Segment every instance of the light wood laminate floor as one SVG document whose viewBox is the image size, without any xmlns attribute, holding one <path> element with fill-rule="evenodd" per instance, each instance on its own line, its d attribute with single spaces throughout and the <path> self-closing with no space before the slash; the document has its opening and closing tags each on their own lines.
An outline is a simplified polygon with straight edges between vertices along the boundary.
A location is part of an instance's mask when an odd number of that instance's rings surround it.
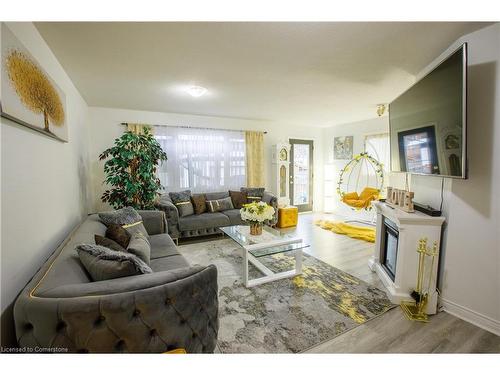
<svg viewBox="0 0 500 375">
<path fill-rule="evenodd" d="M 306 353 L 500 353 L 500 337 L 444 312 L 432 316 L 429 323 L 423 323 L 408 321 L 404 316 L 400 308 L 396 307 L 388 312 L 334 338 L 307 350 Z M 377 275 L 368 268 L 368 261 L 374 250 L 374 244 L 354 239 L 322 229 L 313 223 L 318 219 L 339 220 L 342 219 L 330 214 L 310 213 L 299 214 L 299 225 L 295 228 L 282 229 L 283 232 L 295 233 L 310 245 L 305 252 L 341 270 L 359 278 L 383 290 L 383 286 Z M 207 241 L 210 237 L 187 241 Z"/>
<path fill-rule="evenodd" d="M 500 353 L 500 337 L 444 312 L 434 315 L 429 323 L 412 322 L 406 319 L 398 306 L 386 313 L 335 338 L 310 349 L 305 352 L 314 353 L 484 353 Z M 297 228 L 283 230 L 296 233 L 311 245 L 305 252 L 329 264 L 378 287 L 383 290 L 381 280 L 368 268 L 368 260 L 374 250 L 374 244 L 357 240 L 322 229 L 314 224 L 317 219 L 339 220 L 334 215 L 324 214 L 308 213 L 299 215 L 299 224 Z"/>
</svg>

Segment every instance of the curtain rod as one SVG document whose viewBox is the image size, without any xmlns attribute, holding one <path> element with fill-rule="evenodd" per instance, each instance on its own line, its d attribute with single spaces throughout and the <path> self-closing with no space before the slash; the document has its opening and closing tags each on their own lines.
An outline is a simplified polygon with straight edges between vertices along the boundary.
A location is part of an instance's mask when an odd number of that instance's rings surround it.
<svg viewBox="0 0 500 375">
<path fill-rule="evenodd" d="M 235 132 L 244 132 L 248 130 L 223 129 L 219 128 L 202 127 L 182 126 L 165 125 L 149 124 L 141 124 L 144 125 L 148 125 L 156 127 L 169 127 L 184 128 L 195 129 L 214 130 L 232 131 Z M 119 124 L 127 127 L 128 123 L 127 122 L 123 122 Z M 267 131 L 264 131 L 263 134 L 267 134 Z"/>
</svg>

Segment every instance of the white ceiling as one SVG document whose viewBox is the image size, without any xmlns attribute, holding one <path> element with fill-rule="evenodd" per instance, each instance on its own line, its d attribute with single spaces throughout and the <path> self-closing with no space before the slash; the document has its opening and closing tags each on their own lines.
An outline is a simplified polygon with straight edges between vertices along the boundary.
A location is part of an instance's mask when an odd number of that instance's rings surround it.
<svg viewBox="0 0 500 375">
<path fill-rule="evenodd" d="M 411 85 L 415 75 L 460 36 L 488 25 L 478 23 L 206 23 L 35 23 L 38 29 L 90 106 L 97 106 L 277 121 L 281 123 L 308 126 L 327 126 L 374 117 L 377 103 L 389 102 Z M 200 98 L 192 98 L 181 89 L 190 83 L 207 87 L 210 93 Z"/>
</svg>

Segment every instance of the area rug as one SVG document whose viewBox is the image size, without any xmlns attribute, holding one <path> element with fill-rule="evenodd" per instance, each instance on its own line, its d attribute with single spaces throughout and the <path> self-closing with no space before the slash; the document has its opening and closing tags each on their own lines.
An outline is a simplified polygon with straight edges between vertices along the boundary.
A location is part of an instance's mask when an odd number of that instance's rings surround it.
<svg viewBox="0 0 500 375">
<path fill-rule="evenodd" d="M 376 230 L 373 228 L 362 226 L 358 226 L 347 224 L 343 222 L 337 221 L 319 220 L 313 223 L 323 229 L 331 231 L 335 233 L 340 234 L 346 235 L 352 238 L 358 239 L 373 243 L 375 242 Z"/>
<path fill-rule="evenodd" d="M 304 254 L 303 265 L 303 274 L 292 279 L 284 279 L 250 288 L 245 288 L 242 277 L 242 250 L 231 238 L 213 241 L 180 245 L 179 250 L 190 263 L 203 265 L 214 264 L 218 270 L 220 326 L 218 340 L 219 349 L 223 353 L 297 353 L 330 339 L 367 321 L 385 312 L 393 307 L 384 292 L 311 256 Z M 294 260 L 292 252 L 259 258 L 262 263 L 275 272 L 293 268 Z M 250 278 L 261 276 L 260 271 L 250 265 Z"/>
</svg>

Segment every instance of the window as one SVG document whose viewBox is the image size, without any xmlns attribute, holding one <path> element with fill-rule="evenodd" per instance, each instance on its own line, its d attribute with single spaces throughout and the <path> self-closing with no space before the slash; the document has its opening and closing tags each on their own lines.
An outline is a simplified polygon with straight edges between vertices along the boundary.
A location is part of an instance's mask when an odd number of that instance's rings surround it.
<svg viewBox="0 0 500 375">
<path fill-rule="evenodd" d="M 219 130 L 175 127 L 159 127 L 155 127 L 155 137 L 167 154 L 168 160 L 160 167 L 159 178 L 166 191 L 174 191 L 189 189 L 193 192 L 200 192 L 221 191 L 239 188 L 246 185 L 245 141 L 244 132 Z"/>
</svg>

